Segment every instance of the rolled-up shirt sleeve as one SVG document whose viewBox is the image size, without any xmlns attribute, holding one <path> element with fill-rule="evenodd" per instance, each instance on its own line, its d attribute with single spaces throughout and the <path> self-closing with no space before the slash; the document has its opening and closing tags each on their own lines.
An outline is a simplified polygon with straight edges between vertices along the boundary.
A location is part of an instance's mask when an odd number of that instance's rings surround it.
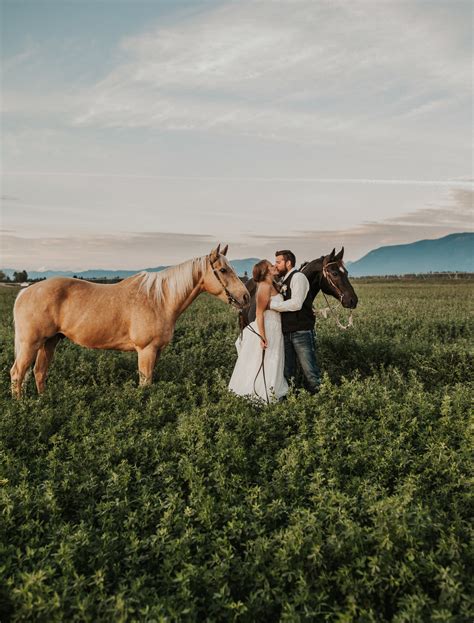
<svg viewBox="0 0 474 623">
<path fill-rule="evenodd" d="M 291 298 L 285 301 L 280 301 L 272 299 L 270 305 L 270 309 L 280 312 L 292 312 L 301 310 L 302 307 L 309 290 L 309 284 L 308 280 L 304 274 L 298 271 L 293 277 L 291 281 Z"/>
</svg>

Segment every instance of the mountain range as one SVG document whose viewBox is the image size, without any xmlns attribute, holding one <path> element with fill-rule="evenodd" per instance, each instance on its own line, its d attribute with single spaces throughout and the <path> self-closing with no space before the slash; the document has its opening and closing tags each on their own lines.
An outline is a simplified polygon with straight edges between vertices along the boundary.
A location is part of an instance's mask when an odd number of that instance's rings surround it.
<svg viewBox="0 0 474 623">
<path fill-rule="evenodd" d="M 54 270 L 36 271 L 27 271 L 28 279 L 35 279 L 48 278 L 56 276 L 60 276 L 75 277 L 87 279 L 103 279 L 126 278 L 143 271 L 150 272 L 159 272 L 169 267 L 168 265 L 161 265 L 161 266 L 145 268 L 134 270 L 91 269 L 83 271 Z M 260 258 L 247 258 L 229 261 L 239 276 L 243 276 L 246 272 L 251 277 L 253 265 L 258 262 Z M 1 269 L 8 277 L 13 278 L 13 273 L 22 269 L 3 268 Z"/>
<path fill-rule="evenodd" d="M 474 272 L 474 233 L 470 232 L 452 234 L 433 240 L 421 240 L 414 243 L 381 247 L 371 251 L 360 259 L 354 262 L 348 263 L 348 270 L 352 276 L 375 276 L 438 272 Z"/>
<path fill-rule="evenodd" d="M 474 272 L 474 232 L 455 233 L 435 240 L 422 240 L 407 244 L 380 247 L 371 251 L 358 260 L 346 263 L 351 276 L 375 276 L 438 272 Z M 71 271 L 28 271 L 29 279 L 47 278 L 58 275 L 82 277 L 86 279 L 125 278 L 144 270 L 148 272 L 159 272 L 169 266 L 156 267 L 134 270 L 118 270 L 96 269 L 75 272 Z M 243 276 L 245 272 L 251 277 L 253 266 L 260 258 L 244 258 L 230 261 L 239 276 Z M 2 268 L 3 272 L 11 278 L 14 272 L 22 269 Z"/>
</svg>

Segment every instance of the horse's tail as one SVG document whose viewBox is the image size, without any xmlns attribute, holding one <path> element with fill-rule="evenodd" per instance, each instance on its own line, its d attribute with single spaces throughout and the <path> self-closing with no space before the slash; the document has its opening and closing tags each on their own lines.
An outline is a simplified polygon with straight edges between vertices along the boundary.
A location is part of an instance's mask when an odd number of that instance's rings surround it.
<svg viewBox="0 0 474 623">
<path fill-rule="evenodd" d="M 14 351 L 15 359 L 17 358 L 19 353 L 20 347 L 20 333 L 19 324 L 17 321 L 17 305 L 20 298 L 26 290 L 27 288 L 20 290 L 15 300 L 13 311 L 14 336 Z"/>
</svg>

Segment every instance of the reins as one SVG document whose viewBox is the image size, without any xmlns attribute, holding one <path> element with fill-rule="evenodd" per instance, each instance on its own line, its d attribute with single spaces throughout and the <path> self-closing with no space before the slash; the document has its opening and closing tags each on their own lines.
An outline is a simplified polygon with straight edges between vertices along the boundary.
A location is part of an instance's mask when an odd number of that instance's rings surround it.
<svg viewBox="0 0 474 623">
<path fill-rule="evenodd" d="M 318 311 L 322 314 L 324 318 L 327 318 L 328 309 L 333 316 L 335 320 L 338 327 L 342 330 L 346 330 L 353 326 L 353 313 L 352 309 L 351 309 L 347 325 L 343 325 L 340 321 L 337 315 L 334 311 L 329 302 L 324 292 L 322 292 L 327 304 L 327 308 Z"/>
<path fill-rule="evenodd" d="M 262 370 L 265 391 L 266 399 L 267 404 L 270 404 L 267 386 L 266 381 L 264 361 L 265 359 L 266 349 L 262 349 L 262 359 L 261 363 L 254 380 L 253 386 L 254 394 L 258 395 L 256 391 L 256 382 L 259 375 Z M 250 324 L 244 327 L 248 329 L 262 340 L 263 338 Z"/>
<path fill-rule="evenodd" d="M 264 383 L 266 399 L 267 404 L 270 404 L 266 380 L 264 363 L 266 351 L 265 349 L 262 349 L 262 360 L 259 368 L 256 375 L 253 386 L 254 393 L 258 395 L 255 388 L 257 379 L 261 371 L 262 371 Z M 209 261 L 214 274 L 221 285 L 224 291 L 227 296 L 229 304 L 235 303 L 240 308 L 238 301 L 234 298 L 225 285 L 220 277 L 219 273 L 216 269 L 210 257 L 209 256 Z M 262 336 L 257 332 L 249 325 L 245 328 L 247 328 L 256 335 L 262 340 L 263 340 Z"/>
</svg>

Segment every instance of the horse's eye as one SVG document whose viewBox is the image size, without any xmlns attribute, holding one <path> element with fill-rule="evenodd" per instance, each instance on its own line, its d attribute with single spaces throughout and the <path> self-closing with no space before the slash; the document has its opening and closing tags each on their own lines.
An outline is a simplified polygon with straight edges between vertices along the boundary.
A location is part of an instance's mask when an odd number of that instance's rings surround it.
<svg viewBox="0 0 474 623">
<path fill-rule="evenodd" d="M 225 268 L 220 268 L 220 272 L 222 273 L 226 273 L 227 271 L 227 269 Z"/>
<path fill-rule="evenodd" d="M 336 277 L 338 276 L 338 272 L 333 270 L 332 272 L 333 276 L 337 276 Z"/>
</svg>

